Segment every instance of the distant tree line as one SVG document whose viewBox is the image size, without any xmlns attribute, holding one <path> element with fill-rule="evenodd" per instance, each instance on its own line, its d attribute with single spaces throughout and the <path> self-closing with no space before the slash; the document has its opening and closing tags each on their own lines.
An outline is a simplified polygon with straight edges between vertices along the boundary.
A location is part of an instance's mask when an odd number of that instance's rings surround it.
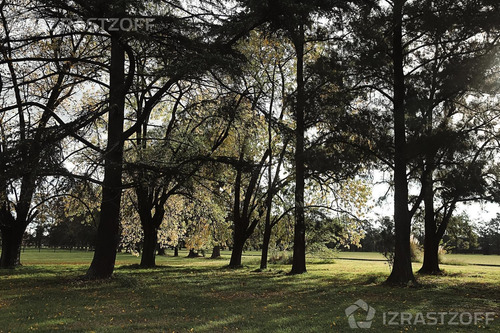
<svg viewBox="0 0 500 333">
<path fill-rule="evenodd" d="M 446 253 L 473 254 L 496 255 L 500 255 L 500 216 L 494 218 L 489 221 L 472 224 L 467 215 L 462 214 L 452 218 L 447 230 L 440 244 Z M 365 235 L 361 240 L 359 245 L 353 245 L 349 247 L 349 251 L 361 251 L 378 252 L 382 253 L 388 250 L 388 245 L 393 237 L 394 222 L 389 218 L 385 218 L 380 221 L 367 223 L 363 228 Z M 424 242 L 424 234 L 423 230 L 418 230 L 418 226 L 412 231 L 420 245 Z"/>
</svg>

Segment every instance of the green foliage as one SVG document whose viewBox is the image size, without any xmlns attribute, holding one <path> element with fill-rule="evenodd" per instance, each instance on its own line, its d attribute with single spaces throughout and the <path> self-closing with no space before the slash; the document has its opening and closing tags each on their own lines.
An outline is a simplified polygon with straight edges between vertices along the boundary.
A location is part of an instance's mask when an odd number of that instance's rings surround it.
<svg viewBox="0 0 500 333">
<path fill-rule="evenodd" d="M 500 254 L 500 216 L 498 213 L 497 216 L 489 221 L 481 225 L 479 231 L 480 239 L 479 237 L 480 247 L 483 254 Z"/>
<path fill-rule="evenodd" d="M 479 244 L 479 240 L 478 236 L 470 219 L 466 214 L 462 214 L 457 216 L 452 217 L 449 223 L 446 234 L 443 238 L 444 246 L 447 252 L 454 253 L 465 253 L 470 252 L 478 248 Z"/>
<path fill-rule="evenodd" d="M 276 248 L 272 248 L 269 252 L 269 256 L 268 261 L 271 264 L 286 265 L 290 265 L 292 264 L 293 256 L 291 252 L 289 251 L 280 250 Z"/>
</svg>

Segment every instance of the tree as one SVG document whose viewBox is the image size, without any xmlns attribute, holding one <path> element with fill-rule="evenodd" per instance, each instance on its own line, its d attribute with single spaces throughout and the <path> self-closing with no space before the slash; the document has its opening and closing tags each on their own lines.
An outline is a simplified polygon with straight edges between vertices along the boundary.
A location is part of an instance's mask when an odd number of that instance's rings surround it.
<svg viewBox="0 0 500 333">
<path fill-rule="evenodd" d="M 182 58 L 185 62 L 180 67 L 178 61 L 167 62 L 167 66 L 154 75 L 158 75 L 166 80 L 154 80 L 161 85 L 151 87 L 151 94 L 145 102 L 133 125 L 124 130 L 125 113 L 125 100 L 135 76 L 136 56 L 137 51 L 132 47 L 137 45 L 136 41 L 138 32 L 124 31 L 116 31 L 110 24 L 101 24 L 102 33 L 110 39 L 110 51 L 109 55 L 110 63 L 109 71 L 110 77 L 109 87 L 108 110 L 107 146 L 103 153 L 104 159 L 104 172 L 101 210 L 96 247 L 94 258 L 86 275 L 87 278 L 96 279 L 110 277 L 113 271 L 117 248 L 119 241 L 119 219 L 122 185 L 123 153 L 124 141 L 137 132 L 168 90 L 182 77 L 190 74 L 189 67 L 198 60 L 187 56 L 193 49 L 188 48 L 188 52 L 182 54 L 187 58 Z M 85 17 L 104 17 L 122 18 L 127 17 L 132 13 L 141 13 L 148 9 L 147 4 L 138 4 L 132 1 L 118 1 L 104 4 L 93 1 L 89 2 L 83 1 L 71 2 L 54 0 L 49 4 L 71 14 L 75 14 Z M 146 40 L 151 36 L 159 46 L 157 50 L 168 50 L 171 45 L 162 43 L 168 29 L 163 29 L 162 22 L 170 19 L 182 26 L 182 20 L 177 20 L 174 13 L 160 16 L 157 32 L 146 32 Z M 185 36 L 174 35 L 172 39 L 172 43 L 183 41 L 185 46 L 190 45 L 190 39 Z M 125 76 L 125 52 L 127 54 L 128 72 Z M 199 51 L 200 43 L 194 43 L 194 51 Z M 199 66 L 195 66 L 195 70 L 199 71 Z M 187 34 L 192 30 L 187 29 Z"/>
<path fill-rule="evenodd" d="M 110 32 L 112 44 L 111 57 L 111 67 L 110 106 L 119 101 L 119 110 L 115 118 L 109 115 L 108 146 L 111 151 L 106 151 L 105 174 L 103 184 L 103 204 L 101 208 L 101 219 L 94 259 L 87 273 L 87 278 L 105 278 L 112 275 L 118 242 L 119 207 L 121 191 L 121 165 L 123 157 L 123 141 L 139 131 L 164 96 L 175 83 L 207 71 L 217 69 L 221 59 L 225 61 L 227 56 L 233 53 L 231 46 L 254 25 L 240 27 L 234 31 L 226 30 L 225 25 L 210 24 L 204 19 L 195 20 L 193 25 L 190 16 L 182 18 L 176 16 L 179 12 L 172 10 L 166 15 L 160 15 L 159 23 L 173 21 L 177 26 L 173 29 L 167 24 L 166 29 L 161 28 L 155 33 L 151 33 L 158 46 L 158 54 L 166 66 L 157 73 L 162 79 L 159 87 L 149 86 L 144 96 L 148 96 L 138 114 L 134 125 L 123 132 L 123 111 L 125 95 L 133 81 L 135 62 L 134 52 L 125 41 L 124 34 Z M 163 205 L 170 194 L 166 191 L 160 195 L 160 205 L 156 205 L 157 215 L 144 219 L 153 223 L 147 223 L 147 253 L 154 253 L 145 259 L 144 265 L 153 265 L 157 227 L 163 214 Z M 103 12 L 115 17 L 125 17 L 128 8 L 135 4 L 138 10 L 146 8 L 135 3 L 118 1 L 119 7 L 112 4 Z M 129 62 L 129 72 L 126 81 L 123 73 L 124 53 L 126 50 Z M 214 15 L 211 10 L 218 2 L 210 2 L 207 11 L 202 14 Z M 141 215 L 151 214 L 152 204 L 148 204 L 150 211 L 146 213 L 146 208 L 141 209 Z M 115 102 L 113 95 L 113 81 L 117 85 Z M 212 49 L 218 51 L 213 54 L 206 54 L 205 49 Z M 109 201 L 107 197 L 105 188 L 109 189 Z M 116 58 L 116 68 L 112 65 Z M 150 194 L 143 191 L 146 197 Z M 198 17 L 198 12 L 192 17 Z M 175 57 L 169 59 L 170 54 Z M 166 8 L 172 5 L 167 3 Z"/>
<path fill-rule="evenodd" d="M 465 213 L 457 216 L 452 217 L 448 225 L 447 230 L 442 240 L 443 246 L 447 252 L 458 253 L 473 253 L 475 249 L 479 246 L 478 237 L 469 218 Z"/>
<path fill-rule="evenodd" d="M 210 96 L 206 95 L 207 100 L 199 101 L 199 94 L 204 88 L 200 87 L 189 92 L 181 91 L 177 100 L 172 103 L 173 107 L 171 113 L 162 116 L 169 119 L 164 130 L 148 130 L 148 121 L 143 126 L 141 132 L 137 136 L 136 144 L 131 151 L 134 153 L 127 162 L 127 171 L 133 182 L 135 197 L 132 201 L 140 219 L 144 236 L 141 263 L 141 267 L 154 267 L 156 254 L 158 231 L 165 217 L 165 207 L 172 196 L 179 195 L 190 197 L 197 197 L 199 192 L 203 192 L 204 184 L 196 183 L 196 179 L 203 178 L 203 170 L 214 154 L 227 136 L 233 120 L 231 114 L 226 114 L 227 108 L 232 107 L 224 102 L 224 97 Z"/>
<path fill-rule="evenodd" d="M 243 69 L 242 80 L 246 85 L 239 89 L 245 97 L 252 105 L 252 110 L 259 113 L 267 128 L 267 143 L 261 145 L 262 154 L 268 152 L 268 159 L 266 164 L 267 172 L 262 174 L 263 184 L 256 192 L 265 193 L 265 208 L 261 207 L 258 209 L 265 209 L 265 224 L 263 230 L 261 265 L 261 269 L 265 269 L 267 265 L 267 259 L 272 230 L 283 218 L 275 209 L 273 213 L 273 200 L 285 187 L 289 186 L 291 180 L 285 167 L 289 160 L 291 141 L 293 130 L 290 126 L 291 121 L 288 116 L 290 96 L 293 92 L 293 79 L 288 77 L 288 73 L 293 72 L 293 50 L 289 42 L 280 40 L 263 27 L 253 31 L 245 42 L 240 43 L 239 49 L 248 60 Z M 264 142 L 264 135 L 258 135 L 258 142 Z M 260 130 L 260 119 L 256 124 Z M 285 209 L 286 214 L 290 213 L 290 209 Z M 264 133 L 264 123 L 261 129 Z"/>
<path fill-rule="evenodd" d="M 486 141 L 477 140 L 478 145 L 471 144 L 469 130 L 477 126 L 491 123 L 491 118 L 470 116 L 470 104 L 465 101 L 472 97 L 465 92 L 479 82 L 484 69 L 489 67 L 489 56 L 484 51 L 493 51 L 487 40 L 494 35 L 491 27 L 496 6 L 480 9 L 484 4 L 474 1 L 461 3 L 442 1 L 417 2 L 397 1 L 392 5 L 382 8 L 368 17 L 367 23 L 356 23 L 356 29 L 363 32 L 358 43 L 366 56 L 360 55 L 364 70 L 358 85 L 358 89 L 369 89 L 376 97 L 375 102 L 387 99 L 393 106 L 393 128 L 386 132 L 393 136 L 394 144 L 390 150 L 385 150 L 384 139 L 376 156 L 394 170 L 396 256 L 395 264 L 388 283 L 405 284 L 414 280 L 409 259 L 408 244 L 411 220 L 423 201 L 426 212 L 428 228 L 424 264 L 431 271 L 437 269 L 437 251 L 439 244 L 436 224 L 438 215 L 445 218 L 439 229 L 446 229 L 446 221 L 452 214 L 457 202 L 480 198 L 477 186 L 463 186 L 463 179 L 477 179 L 477 172 L 486 174 L 488 168 L 479 167 L 484 156 L 491 152 L 491 145 L 480 148 Z M 416 183 L 422 191 L 415 197 L 408 197 L 408 185 Z M 441 208 L 436 208 L 434 198 L 442 194 L 447 198 Z M 391 23 L 391 44 L 385 38 L 390 32 L 383 29 L 384 22 Z M 464 114 L 463 122 L 458 120 L 461 106 L 468 110 Z M 452 178 L 448 178 L 446 168 L 454 169 Z M 454 185 L 449 181 L 462 179 Z M 476 21 L 484 13 L 483 18 Z"/>
<path fill-rule="evenodd" d="M 330 14 L 333 9 L 347 7 L 347 5 L 332 1 L 315 1 L 311 2 L 295 1 L 280 1 L 259 5 L 251 3 L 251 7 L 254 11 L 266 13 L 265 19 L 271 23 L 271 28 L 286 37 L 292 43 L 295 53 L 295 79 L 296 89 L 294 98 L 293 117 L 295 121 L 294 137 L 295 143 L 294 161 L 295 183 L 295 214 L 294 249 L 293 262 L 291 274 L 299 274 L 306 272 L 305 256 L 306 252 L 305 233 L 304 197 L 306 170 L 305 149 L 307 125 L 306 118 L 307 99 L 305 79 L 305 53 L 308 41 L 314 39 L 313 34 L 312 22 L 315 15 Z"/>
<path fill-rule="evenodd" d="M 35 29 L 27 29 L 25 23 L 39 18 L 31 3 L 20 2 L 28 8 L 24 11 L 14 3 L 2 1 L 0 6 L 3 40 L 1 49 L 2 93 L 6 93 L 0 109 L 2 116 L 0 126 L 1 131 L 0 164 L 1 173 L 0 180 L 0 230 L 2 234 L 2 255 L 0 261 L 0 267 L 13 267 L 20 264 L 19 254 L 22 237 L 27 227 L 37 216 L 37 203 L 33 202 L 37 187 L 50 176 L 67 175 L 68 173 L 63 166 L 63 141 L 70 136 L 79 139 L 78 131 L 96 118 L 95 114 L 84 112 L 67 113 L 66 106 L 75 105 L 73 95 L 78 86 L 82 89 L 82 83 L 94 76 L 93 71 L 88 69 L 88 64 L 94 56 L 88 46 L 92 41 L 87 36 L 75 35 L 65 30 L 59 23 L 48 20 L 41 20 Z"/>
<path fill-rule="evenodd" d="M 404 70 L 403 20 L 405 0 L 395 0 L 392 10 L 392 54 L 393 76 L 393 93 L 394 131 L 394 208 L 395 234 L 395 243 L 394 262 L 391 274 L 386 281 L 391 284 L 406 284 L 410 282 L 415 282 L 411 264 L 410 245 L 410 232 L 411 218 L 408 209 L 408 182 L 406 174 L 407 164 L 406 125 L 405 96 L 406 90 Z"/>
<path fill-rule="evenodd" d="M 497 9 L 493 7 L 487 9 L 480 2 L 460 3 L 443 1 L 424 4 L 408 4 L 407 11 L 412 22 L 407 31 L 405 75 L 407 83 L 406 102 L 407 106 L 408 164 L 411 171 L 420 170 L 418 176 L 410 174 L 410 181 L 415 177 L 420 182 L 421 192 L 419 198 L 424 203 L 425 221 L 424 261 L 420 273 L 439 273 L 438 250 L 440 242 L 458 203 L 473 200 L 484 200 L 491 196 L 487 189 L 493 185 L 484 181 L 492 176 L 490 159 L 495 148 L 491 141 L 496 139 L 492 129 L 495 125 L 495 117 L 487 107 L 480 107 L 474 99 L 486 100 L 480 91 L 490 93 L 489 83 L 494 79 L 490 70 L 494 65 L 495 34 L 491 29 L 494 22 L 489 19 Z M 442 206 L 437 206 L 438 197 Z"/>
<path fill-rule="evenodd" d="M 482 223 L 479 228 L 479 242 L 481 250 L 483 254 L 495 254 L 500 255 L 500 215 L 497 214 L 497 216 L 489 221 Z"/>
</svg>

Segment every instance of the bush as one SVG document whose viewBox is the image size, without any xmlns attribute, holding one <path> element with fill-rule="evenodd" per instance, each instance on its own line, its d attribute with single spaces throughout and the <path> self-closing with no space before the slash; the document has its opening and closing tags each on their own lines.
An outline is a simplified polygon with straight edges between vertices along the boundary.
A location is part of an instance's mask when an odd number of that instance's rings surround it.
<svg viewBox="0 0 500 333">
<path fill-rule="evenodd" d="M 270 254 L 268 262 L 271 264 L 280 264 L 287 265 L 292 264 L 293 258 L 293 256 L 287 251 L 276 251 L 272 250 Z"/>
<path fill-rule="evenodd" d="M 326 259 L 332 259 L 336 257 L 338 257 L 338 252 L 333 249 L 328 248 L 325 244 L 319 243 L 315 243 L 308 246 L 307 251 L 309 253 L 313 256 L 317 258 Z"/>
</svg>

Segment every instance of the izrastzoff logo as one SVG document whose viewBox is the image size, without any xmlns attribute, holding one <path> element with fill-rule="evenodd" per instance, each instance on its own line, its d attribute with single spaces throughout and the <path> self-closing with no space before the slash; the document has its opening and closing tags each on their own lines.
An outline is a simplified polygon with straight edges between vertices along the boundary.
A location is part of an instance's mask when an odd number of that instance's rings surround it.
<svg viewBox="0 0 500 333">
<path fill-rule="evenodd" d="M 57 19 L 65 24 L 69 25 L 73 24 L 77 22 L 82 22 L 88 25 L 91 24 L 96 25 L 100 28 L 112 32 L 116 32 L 120 31 L 129 32 L 131 31 L 136 32 L 140 30 L 145 31 L 151 30 L 154 22 L 154 18 L 138 17 L 135 18 L 131 17 L 126 18 L 93 18 L 83 19 L 63 18 Z"/>
<path fill-rule="evenodd" d="M 359 299 L 352 305 L 345 309 L 345 313 L 348 318 L 348 323 L 351 328 L 371 328 L 372 321 L 375 315 L 376 310 L 368 305 L 365 301 Z M 355 313 L 360 309 L 366 312 L 366 316 L 365 320 L 361 321 L 357 321 L 355 317 Z"/>
<path fill-rule="evenodd" d="M 490 324 L 494 320 L 495 312 L 420 312 L 416 313 L 402 312 L 396 312 L 391 311 L 382 313 L 382 324 L 388 326 L 404 326 L 402 325 L 414 326 L 423 325 L 434 326 L 438 325 L 443 326 L 464 326 L 484 324 L 486 326 Z M 354 329 L 357 328 L 370 328 L 375 316 L 376 310 L 360 298 L 352 305 L 345 309 L 345 313 L 348 319 L 349 326 Z M 361 315 L 366 315 L 365 320 L 356 320 L 356 314 Z"/>
</svg>

